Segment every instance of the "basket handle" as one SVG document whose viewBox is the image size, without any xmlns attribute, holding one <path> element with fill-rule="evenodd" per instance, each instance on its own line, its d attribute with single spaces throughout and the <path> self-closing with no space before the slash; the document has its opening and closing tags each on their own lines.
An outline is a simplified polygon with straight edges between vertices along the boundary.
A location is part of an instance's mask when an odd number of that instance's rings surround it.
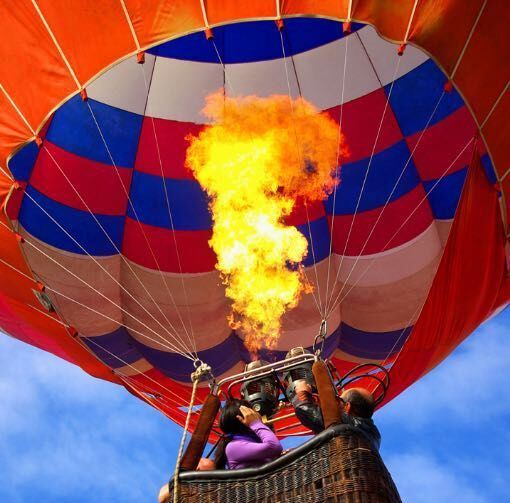
<svg viewBox="0 0 510 503">
<path fill-rule="evenodd" d="M 200 416 L 197 423 L 182 459 L 180 467 L 181 471 L 187 471 L 196 469 L 206 444 L 215 419 L 220 407 L 220 400 L 218 396 L 211 393 L 207 397 L 201 410 Z"/>
<path fill-rule="evenodd" d="M 319 398 L 319 402 L 323 417 L 325 429 L 334 424 L 341 422 L 341 410 L 339 404 L 337 392 L 330 372 L 325 361 L 321 360 L 316 360 L 312 367 L 312 372 L 314 376 L 317 388 Z"/>
</svg>

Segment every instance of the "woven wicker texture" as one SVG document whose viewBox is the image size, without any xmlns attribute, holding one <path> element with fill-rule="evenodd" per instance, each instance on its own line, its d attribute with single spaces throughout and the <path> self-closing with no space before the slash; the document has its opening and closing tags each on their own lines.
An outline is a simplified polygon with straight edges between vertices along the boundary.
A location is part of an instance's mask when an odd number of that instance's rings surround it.
<svg viewBox="0 0 510 503">
<path fill-rule="evenodd" d="M 269 474 L 233 481 L 181 481 L 179 503 L 281 503 L 285 502 L 300 503 L 401 503 L 397 490 L 380 456 L 371 450 L 365 439 L 355 434 L 337 436 L 321 446 L 306 453 L 286 466 Z"/>
</svg>

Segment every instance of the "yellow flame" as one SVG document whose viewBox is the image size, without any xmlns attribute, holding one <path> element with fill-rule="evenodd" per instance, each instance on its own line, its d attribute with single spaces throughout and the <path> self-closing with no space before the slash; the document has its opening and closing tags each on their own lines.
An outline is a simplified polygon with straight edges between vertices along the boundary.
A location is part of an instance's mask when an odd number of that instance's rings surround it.
<svg viewBox="0 0 510 503">
<path fill-rule="evenodd" d="M 332 119 L 319 113 L 311 104 L 301 98 L 292 101 L 286 96 L 228 98 L 219 92 L 207 97 L 203 112 L 214 122 L 196 137 L 190 136 L 186 163 L 209 196 L 213 222 L 213 234 L 210 243 L 218 258 L 217 268 L 222 274 L 227 296 L 232 300 L 231 326 L 241 330 L 250 349 L 255 350 L 263 346 L 274 347 L 281 330 L 281 319 L 284 313 L 298 304 L 301 294 L 307 287 L 301 263 L 306 256 L 308 247 L 307 240 L 295 227 L 285 225 L 283 219 L 291 213 L 298 197 L 307 201 L 322 200 L 331 192 L 337 182 L 334 174 L 340 142 L 338 127 Z"/>
</svg>

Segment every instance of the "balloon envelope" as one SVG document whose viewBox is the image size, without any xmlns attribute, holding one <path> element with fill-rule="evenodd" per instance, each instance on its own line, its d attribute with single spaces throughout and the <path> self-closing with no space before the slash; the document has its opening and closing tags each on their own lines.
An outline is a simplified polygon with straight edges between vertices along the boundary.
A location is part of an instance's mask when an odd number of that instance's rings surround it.
<svg viewBox="0 0 510 503">
<path fill-rule="evenodd" d="M 350 152 L 340 168 L 340 184 L 327 200 L 306 209 L 299 205 L 286 222 L 297 227 L 309 241 L 309 251 L 303 265 L 316 293 L 303 296 L 299 306 L 285 315 L 283 332 L 276 348 L 259 352 L 265 360 L 280 359 L 294 346 L 311 347 L 326 309 L 329 317 L 325 351 L 342 371 L 366 360 L 392 366 L 404 343 L 413 338 L 413 329 L 427 300 L 445 249 L 469 168 L 476 157 L 485 171 L 478 184 L 494 185 L 497 176 L 485 143 L 476 139 L 478 129 L 469 106 L 455 87 L 450 89 L 444 71 L 424 51 L 409 44 L 399 57 L 396 44 L 384 40 L 371 25 L 353 22 L 347 32 L 340 21 L 310 17 L 288 18 L 281 33 L 271 19 L 232 22 L 215 28 L 212 42 L 200 31 L 153 45 L 145 53 L 143 66 L 133 54 L 110 66 L 86 86 L 88 100 L 75 93 L 54 110 L 35 140 L 12 153 L 7 166 L 21 189 L 10 193 L 5 206 L 13 229 L 19 234 L 25 269 L 45 288 L 44 294 L 57 311 L 38 327 L 43 334 L 53 330 L 54 318 L 68 326 L 62 335 L 80 347 L 72 349 L 21 331 L 19 337 L 86 367 L 96 375 L 113 368 L 112 377 L 178 421 L 182 421 L 195 355 L 212 366 L 217 378 L 239 372 L 251 357 L 241 338 L 227 323 L 230 306 L 208 242 L 213 229 L 206 195 L 185 165 L 188 134 L 196 135 L 208 124 L 202 110 L 206 96 L 222 88 L 227 96 L 300 95 L 337 122 Z M 5 331 L 18 335 L 11 320 L 32 320 L 6 305 L 3 314 Z M 33 295 L 32 310 L 42 316 L 45 310 Z M 448 312 L 449 318 L 462 317 L 463 312 Z M 7 246 L 2 245 L 3 257 L 8 258 Z M 490 295 L 499 290 L 499 284 L 490 289 Z M 301 431 L 298 425 L 287 432 Z"/>
</svg>

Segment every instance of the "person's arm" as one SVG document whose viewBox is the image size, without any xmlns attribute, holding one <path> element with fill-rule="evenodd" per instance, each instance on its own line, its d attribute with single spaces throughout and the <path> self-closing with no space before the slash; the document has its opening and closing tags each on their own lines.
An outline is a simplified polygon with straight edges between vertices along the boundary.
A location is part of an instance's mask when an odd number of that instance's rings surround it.
<svg viewBox="0 0 510 503">
<path fill-rule="evenodd" d="M 216 468 L 215 462 L 211 459 L 202 457 L 199 462 L 197 468 L 198 471 L 206 471 L 215 470 Z"/>
<path fill-rule="evenodd" d="M 277 437 L 267 426 L 263 424 L 259 415 L 254 411 L 247 407 L 241 406 L 240 410 L 244 417 L 238 416 L 239 420 L 251 429 L 257 436 L 261 442 L 239 441 L 231 442 L 227 447 L 227 456 L 229 465 L 234 465 L 248 463 L 261 462 L 268 458 L 279 456 L 283 449 L 281 444 Z"/>
<path fill-rule="evenodd" d="M 260 418 L 249 425 L 250 429 L 251 428 L 261 441 L 261 444 L 254 444 L 255 447 L 263 446 L 264 447 L 263 451 L 266 455 L 266 457 L 275 457 L 282 453 L 283 448 L 279 440 L 274 433 L 268 426 L 263 423 Z"/>
<path fill-rule="evenodd" d="M 295 391 L 296 394 L 292 400 L 292 404 L 295 410 L 296 416 L 303 425 L 311 430 L 315 433 L 321 432 L 324 428 L 324 423 L 319 404 L 314 401 L 311 391 L 310 385 L 303 380 L 296 382 Z"/>
</svg>

